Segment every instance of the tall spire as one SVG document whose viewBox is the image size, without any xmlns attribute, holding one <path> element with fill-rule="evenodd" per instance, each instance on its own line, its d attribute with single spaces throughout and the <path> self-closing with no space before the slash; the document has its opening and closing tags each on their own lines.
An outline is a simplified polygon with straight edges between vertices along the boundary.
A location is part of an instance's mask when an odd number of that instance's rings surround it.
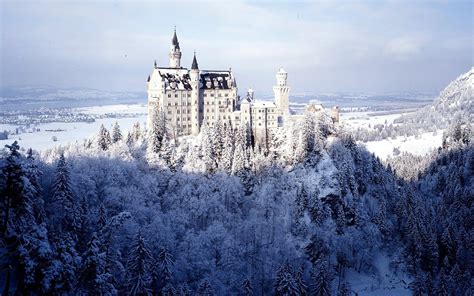
<svg viewBox="0 0 474 296">
<path fill-rule="evenodd" d="M 198 68 L 199 70 L 197 61 L 196 56 L 196 52 L 194 52 L 194 55 L 191 68 L 193 70 L 198 70 Z"/>
<path fill-rule="evenodd" d="M 175 48 L 179 50 L 180 49 L 179 44 L 179 43 L 176 32 L 176 25 L 174 28 L 174 34 L 172 40 L 172 44 Z"/>
</svg>

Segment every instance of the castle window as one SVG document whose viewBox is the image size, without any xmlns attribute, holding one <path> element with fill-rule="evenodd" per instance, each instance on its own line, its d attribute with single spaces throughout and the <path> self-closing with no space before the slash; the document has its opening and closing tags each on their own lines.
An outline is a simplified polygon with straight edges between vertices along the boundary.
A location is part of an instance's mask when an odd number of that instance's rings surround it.
<svg viewBox="0 0 474 296">
<path fill-rule="evenodd" d="M 177 92 L 175 95 L 175 98 L 179 97 L 178 96 Z"/>
<path fill-rule="evenodd" d="M 221 97 L 223 95 L 220 93 L 218 93 L 218 97 Z"/>
<path fill-rule="evenodd" d="M 191 119 L 190 115 L 189 117 L 188 115 L 188 121 L 192 120 Z"/>
<path fill-rule="evenodd" d="M 172 103 L 168 102 L 168 106 L 171 106 L 171 104 Z"/>
<path fill-rule="evenodd" d="M 213 97 L 214 97 L 214 93 L 211 93 L 210 96 Z"/>
<path fill-rule="evenodd" d="M 225 93 L 225 97 L 228 97 L 228 93 Z"/>
<path fill-rule="evenodd" d="M 180 114 L 180 110 L 178 108 L 177 113 L 178 114 Z"/>
<path fill-rule="evenodd" d="M 170 110 L 169 109 L 168 114 L 172 114 L 172 111 Z"/>
<path fill-rule="evenodd" d="M 218 104 L 221 105 L 221 101 L 218 101 Z"/>
<path fill-rule="evenodd" d="M 180 118 L 178 116 L 177 121 L 180 121 Z"/>
<path fill-rule="evenodd" d="M 168 98 L 171 98 L 171 94 L 168 94 Z"/>
<path fill-rule="evenodd" d="M 178 106 L 178 102 L 175 102 L 175 106 Z"/>
<path fill-rule="evenodd" d="M 204 93 L 204 97 L 207 97 L 207 95 L 208 94 Z"/>
</svg>

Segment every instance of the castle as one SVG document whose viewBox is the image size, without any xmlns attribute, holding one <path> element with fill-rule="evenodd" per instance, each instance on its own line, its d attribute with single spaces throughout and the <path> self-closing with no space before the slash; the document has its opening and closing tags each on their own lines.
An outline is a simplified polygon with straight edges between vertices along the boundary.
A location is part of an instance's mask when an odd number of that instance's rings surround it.
<svg viewBox="0 0 474 296">
<path fill-rule="evenodd" d="M 200 128 L 204 123 L 212 127 L 219 120 L 225 124 L 230 123 L 235 129 L 242 125 L 248 125 L 257 139 L 267 135 L 267 131 L 282 126 L 289 116 L 289 96 L 290 88 L 287 84 L 287 72 L 280 68 L 276 75 L 277 84 L 273 87 L 275 102 L 258 102 L 254 100 L 253 91 L 249 90 L 245 98 L 239 99 L 236 80 L 232 70 L 203 70 L 199 68 L 195 52 L 190 70 L 181 66 L 181 51 L 175 29 L 169 54 L 169 67 L 160 67 L 155 63 L 152 72 L 147 79 L 148 109 L 147 127 L 151 126 L 155 114 L 159 111 L 164 113 L 171 131 L 174 136 L 199 134 Z"/>
</svg>

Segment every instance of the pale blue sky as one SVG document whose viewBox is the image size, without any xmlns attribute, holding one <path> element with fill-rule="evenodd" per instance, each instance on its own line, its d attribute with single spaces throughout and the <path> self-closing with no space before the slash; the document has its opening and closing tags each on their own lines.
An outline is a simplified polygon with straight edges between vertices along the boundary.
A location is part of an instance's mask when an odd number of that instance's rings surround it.
<svg viewBox="0 0 474 296">
<path fill-rule="evenodd" d="M 145 91 L 145 81 L 156 58 L 159 65 L 168 65 L 168 52 L 175 24 L 183 54 L 182 65 L 189 68 L 195 49 L 201 69 L 234 69 L 241 93 L 251 86 L 257 91 L 270 92 L 279 66 L 284 67 L 289 73 L 289 82 L 294 93 L 418 91 L 428 92 L 441 90 L 448 82 L 473 66 L 473 5 L 471 1 L 261 1 L 177 1 L 169 2 L 143 1 L 3 1 L 1 3 L 1 86 L 45 84 L 62 87 L 87 87 L 105 90 Z"/>
</svg>

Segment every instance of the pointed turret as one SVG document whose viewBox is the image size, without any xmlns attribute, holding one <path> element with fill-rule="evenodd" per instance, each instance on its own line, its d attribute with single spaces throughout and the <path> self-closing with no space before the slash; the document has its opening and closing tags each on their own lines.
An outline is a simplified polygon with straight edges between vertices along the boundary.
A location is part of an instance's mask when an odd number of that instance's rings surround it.
<svg viewBox="0 0 474 296">
<path fill-rule="evenodd" d="M 191 68 L 193 70 L 197 70 L 199 69 L 196 57 L 196 53 L 194 51 L 194 55 Z"/>
<path fill-rule="evenodd" d="M 174 34 L 172 39 L 172 43 L 169 55 L 170 61 L 170 67 L 174 68 L 178 68 L 182 67 L 180 65 L 181 53 L 179 44 L 178 39 L 176 33 L 176 27 L 174 30 Z"/>
<path fill-rule="evenodd" d="M 179 43 L 176 32 L 176 26 L 174 29 L 174 34 L 172 40 L 172 44 L 175 48 L 179 50 L 180 49 L 179 44 Z"/>
</svg>

